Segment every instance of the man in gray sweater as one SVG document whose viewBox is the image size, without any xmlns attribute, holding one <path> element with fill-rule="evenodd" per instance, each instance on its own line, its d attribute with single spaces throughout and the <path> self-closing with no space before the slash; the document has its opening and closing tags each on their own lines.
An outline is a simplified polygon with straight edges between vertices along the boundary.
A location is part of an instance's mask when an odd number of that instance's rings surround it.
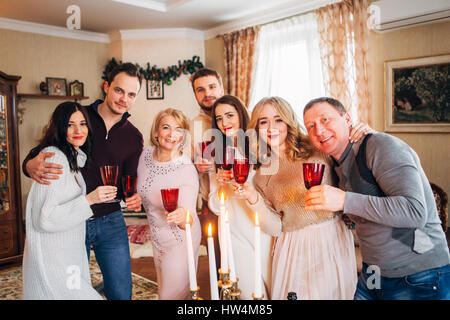
<svg viewBox="0 0 450 320">
<path fill-rule="evenodd" d="M 362 141 L 355 143 L 349 142 L 349 132 L 351 125 L 351 118 L 341 103 L 334 98 L 318 98 L 309 102 L 304 109 L 304 122 L 310 138 L 316 148 L 332 156 L 335 162 L 334 169 L 339 178 L 339 189 L 328 185 L 312 187 L 305 197 L 306 209 L 341 211 L 349 216 L 355 223 L 363 260 L 363 267 L 354 299 L 450 299 L 450 255 L 445 235 L 442 229 L 433 194 L 428 180 L 421 166 L 417 154 L 402 140 L 384 133 L 376 133 L 367 137 Z M 365 152 L 358 153 L 360 146 Z"/>
</svg>

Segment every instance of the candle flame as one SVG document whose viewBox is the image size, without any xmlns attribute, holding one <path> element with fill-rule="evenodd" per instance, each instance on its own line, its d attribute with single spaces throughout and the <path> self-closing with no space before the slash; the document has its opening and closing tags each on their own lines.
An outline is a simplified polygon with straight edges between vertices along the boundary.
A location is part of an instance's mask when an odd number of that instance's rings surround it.
<svg viewBox="0 0 450 320">
<path fill-rule="evenodd" d="M 211 237 L 212 237 L 212 226 L 210 223 L 208 226 L 208 236 Z"/>
<path fill-rule="evenodd" d="M 259 217 L 258 212 L 255 212 L 255 225 L 258 226 L 259 226 Z"/>
<path fill-rule="evenodd" d="M 189 222 L 189 210 L 187 210 L 186 215 L 186 224 L 190 223 Z"/>
<path fill-rule="evenodd" d="M 225 196 L 223 192 L 221 192 L 220 195 L 220 199 L 221 203 L 224 203 L 225 199 Z"/>
</svg>

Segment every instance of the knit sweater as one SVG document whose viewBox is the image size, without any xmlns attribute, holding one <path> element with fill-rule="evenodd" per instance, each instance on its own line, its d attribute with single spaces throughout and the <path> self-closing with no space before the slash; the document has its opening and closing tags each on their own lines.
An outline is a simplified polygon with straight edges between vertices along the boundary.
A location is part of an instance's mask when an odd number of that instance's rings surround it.
<svg viewBox="0 0 450 320">
<path fill-rule="evenodd" d="M 312 224 L 316 224 L 334 218 L 336 213 L 322 210 L 318 211 L 306 211 L 304 198 L 307 190 L 304 184 L 303 177 L 303 163 L 307 162 L 322 163 L 326 164 L 322 184 L 335 185 L 335 177 L 332 171 L 332 162 L 330 158 L 322 153 L 316 152 L 307 160 L 303 161 L 299 160 L 295 161 L 291 161 L 284 157 L 279 157 L 278 168 L 274 173 L 269 170 L 270 164 L 261 166 L 257 171 L 253 180 L 255 188 L 259 192 L 257 202 L 252 205 L 247 201 L 247 203 L 252 210 L 258 212 L 261 217 L 261 227 L 263 231 L 273 236 L 278 236 L 283 232 L 288 232 L 300 229 Z"/>
<path fill-rule="evenodd" d="M 47 147 L 42 152 L 54 152 L 55 154 L 49 161 L 62 165 L 63 174 L 49 185 L 44 185 L 34 182 L 28 196 L 26 210 L 26 237 L 24 255 L 22 267 L 23 271 L 23 299 L 101 299 L 100 295 L 92 288 L 85 244 L 85 220 L 91 217 L 93 213 L 85 196 L 86 192 L 86 187 L 81 173 L 72 173 L 66 156 L 57 147 Z M 86 155 L 79 149 L 78 166 L 83 166 L 86 160 Z"/>
</svg>

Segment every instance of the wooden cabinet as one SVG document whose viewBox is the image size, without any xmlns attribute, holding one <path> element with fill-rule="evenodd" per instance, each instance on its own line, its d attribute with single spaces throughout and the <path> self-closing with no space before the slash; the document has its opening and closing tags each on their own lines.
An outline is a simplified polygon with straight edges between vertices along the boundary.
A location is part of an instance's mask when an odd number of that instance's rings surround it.
<svg viewBox="0 0 450 320">
<path fill-rule="evenodd" d="M 0 72 L 0 264 L 10 262 L 21 261 L 23 252 L 24 240 L 20 178 L 19 151 L 18 130 L 17 105 L 17 86 L 20 76 L 13 76 Z"/>
</svg>

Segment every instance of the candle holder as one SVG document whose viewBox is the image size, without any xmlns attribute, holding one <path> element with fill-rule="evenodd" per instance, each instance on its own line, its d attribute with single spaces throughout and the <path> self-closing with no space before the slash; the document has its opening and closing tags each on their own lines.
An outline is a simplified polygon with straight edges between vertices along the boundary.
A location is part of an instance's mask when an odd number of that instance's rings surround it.
<svg viewBox="0 0 450 320">
<path fill-rule="evenodd" d="M 239 279 L 240 278 L 236 277 L 236 281 L 234 282 L 232 282 L 232 286 L 230 296 L 231 296 L 231 300 L 239 300 L 239 297 L 241 293 L 241 291 L 238 286 L 238 283 Z"/>
<path fill-rule="evenodd" d="M 262 293 L 261 297 L 255 297 L 255 295 L 253 292 L 252 295 L 253 300 L 263 300 L 264 296 L 264 293 Z"/>
<path fill-rule="evenodd" d="M 222 273 L 222 269 L 219 269 L 220 279 L 218 282 L 218 286 L 220 287 L 220 295 L 219 299 L 222 300 L 231 300 L 231 295 L 233 283 L 234 282 L 230 281 L 229 274 L 230 270 L 228 269 L 226 273 Z"/>
<path fill-rule="evenodd" d="M 191 300 L 204 300 L 200 297 L 199 296 L 199 292 L 200 288 L 201 287 L 197 286 L 196 290 L 192 290 L 190 289 L 191 296 Z"/>
</svg>

